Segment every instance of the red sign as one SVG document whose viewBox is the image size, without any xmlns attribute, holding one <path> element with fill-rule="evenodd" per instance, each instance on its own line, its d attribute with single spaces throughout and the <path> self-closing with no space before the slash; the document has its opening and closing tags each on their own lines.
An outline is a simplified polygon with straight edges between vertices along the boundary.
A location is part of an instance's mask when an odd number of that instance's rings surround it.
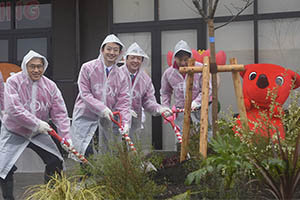
<svg viewBox="0 0 300 200">
<path fill-rule="evenodd" d="M 32 0 L 24 2 L 21 0 L 16 2 L 16 20 L 20 21 L 23 19 L 32 20 L 36 20 L 38 17 L 39 19 L 40 11 L 39 6 L 40 4 L 38 0 Z M 11 3 L 9 2 L 0 2 L 0 22 L 9 21 L 11 20 Z"/>
</svg>

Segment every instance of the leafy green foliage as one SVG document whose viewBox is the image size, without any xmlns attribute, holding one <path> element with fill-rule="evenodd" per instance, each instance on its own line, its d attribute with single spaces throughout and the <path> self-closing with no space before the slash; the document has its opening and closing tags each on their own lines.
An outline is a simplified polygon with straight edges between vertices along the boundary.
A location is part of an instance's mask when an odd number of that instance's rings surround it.
<svg viewBox="0 0 300 200">
<path fill-rule="evenodd" d="M 253 169 L 252 165 L 249 162 L 246 156 L 247 154 L 247 146 L 240 142 L 240 139 L 234 135 L 232 131 L 230 133 L 223 135 L 217 135 L 216 139 L 212 139 L 210 145 L 215 153 L 211 155 L 206 159 L 204 160 L 200 169 L 188 175 L 186 182 L 186 184 L 191 184 L 195 181 L 196 185 L 201 183 L 201 179 L 210 174 L 218 172 L 221 174 L 225 182 L 225 186 L 231 188 L 235 184 L 234 181 L 235 176 L 243 170 L 243 173 L 250 174 Z"/>
<path fill-rule="evenodd" d="M 268 145 L 266 149 L 270 149 L 269 151 L 265 151 L 265 157 L 261 160 L 262 156 L 253 156 L 249 158 L 253 164 L 258 170 L 260 174 L 260 180 L 262 180 L 268 188 L 268 189 L 275 198 L 280 199 L 290 199 L 295 198 L 296 188 L 299 182 L 300 176 L 299 153 L 300 125 L 300 108 L 297 103 L 300 95 L 296 93 L 294 97 L 292 94 L 292 102 L 289 107 L 285 114 L 281 116 L 285 126 L 285 130 L 286 136 L 285 140 L 280 140 L 279 137 L 275 138 L 277 142 L 273 142 Z"/>
<path fill-rule="evenodd" d="M 203 162 L 199 169 L 189 174 L 186 180 L 186 184 L 190 184 L 195 183 L 200 186 L 211 177 L 218 177 L 219 183 L 223 182 L 225 187 L 225 191 L 232 190 L 239 184 L 242 176 L 247 180 L 255 180 L 263 183 L 265 187 L 270 193 L 274 197 L 278 199 L 289 199 L 296 198 L 297 192 L 296 188 L 299 182 L 300 176 L 299 148 L 300 130 L 300 108 L 298 104 L 300 95 L 297 92 L 291 99 L 291 103 L 286 112 L 279 115 L 282 120 L 285 127 L 285 139 L 281 139 L 275 128 L 270 122 L 274 112 L 276 95 L 271 91 L 269 95 L 274 102 L 270 109 L 270 114 L 266 112 L 261 113 L 262 119 L 255 124 L 256 128 L 264 127 L 259 130 L 267 131 L 271 136 L 271 130 L 276 133 L 271 137 L 264 137 L 249 130 L 237 129 L 241 136 L 234 135 L 233 128 L 236 120 L 229 118 L 226 120 L 223 119 L 219 121 L 219 132 L 216 138 L 211 141 L 209 146 L 214 153 L 208 156 Z M 202 187 L 201 191 L 203 195 L 205 192 Z M 206 187 L 207 190 L 212 190 L 214 189 Z M 212 185 L 214 188 L 218 183 Z"/>
<path fill-rule="evenodd" d="M 162 192 L 164 188 L 160 186 L 158 186 L 151 180 L 147 174 L 147 163 L 143 162 L 143 157 L 139 152 L 135 153 L 127 150 L 126 146 L 122 144 L 115 144 L 112 152 L 100 155 L 95 155 L 91 161 L 94 167 L 95 168 L 89 167 L 84 168 L 84 174 L 90 174 L 89 179 L 94 182 L 98 185 L 104 185 L 108 193 L 116 199 L 153 199 L 154 196 Z"/>
</svg>

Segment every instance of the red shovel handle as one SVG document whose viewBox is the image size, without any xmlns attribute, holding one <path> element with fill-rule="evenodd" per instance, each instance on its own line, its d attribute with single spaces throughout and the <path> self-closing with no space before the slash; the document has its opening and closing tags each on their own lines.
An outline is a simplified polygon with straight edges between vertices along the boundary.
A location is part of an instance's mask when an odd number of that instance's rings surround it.
<svg viewBox="0 0 300 200">
<path fill-rule="evenodd" d="M 68 143 L 70 142 L 66 142 L 68 141 L 64 139 L 59 136 L 53 128 L 52 130 L 48 132 L 48 133 L 56 139 L 63 145 L 67 146 L 68 151 L 75 155 L 79 160 L 86 164 L 90 163 L 89 162 L 83 155 L 79 154 L 77 150 Z"/>
<path fill-rule="evenodd" d="M 174 123 L 174 119 L 172 120 L 167 118 L 164 113 L 162 113 L 162 117 L 168 122 L 169 122 L 172 127 L 174 131 L 176 136 L 179 143 L 182 143 L 182 137 L 180 133 L 180 128 Z"/>
<path fill-rule="evenodd" d="M 121 115 L 119 111 L 117 111 L 113 112 L 113 114 L 114 116 L 118 116 L 119 118 L 119 123 L 118 121 L 114 119 L 114 117 L 111 117 L 111 119 L 119 128 L 123 130 L 122 123 L 122 119 Z"/>
<path fill-rule="evenodd" d="M 129 136 L 127 133 L 123 133 L 122 137 L 125 141 L 126 143 L 130 148 L 133 152 L 136 152 L 136 147 L 135 149 L 134 145 Z M 114 119 L 115 118 L 111 116 L 111 120 L 122 130 L 123 130 L 122 123 L 122 119 L 121 115 L 119 111 L 114 111 L 116 112 L 113 112 L 114 117 L 115 115 L 119 116 L 119 123 L 118 121 Z"/>
</svg>

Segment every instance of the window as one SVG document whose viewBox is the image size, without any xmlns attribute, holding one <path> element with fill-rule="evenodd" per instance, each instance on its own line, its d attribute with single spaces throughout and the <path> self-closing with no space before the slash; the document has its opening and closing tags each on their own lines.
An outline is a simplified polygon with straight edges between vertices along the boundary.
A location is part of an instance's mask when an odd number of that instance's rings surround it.
<svg viewBox="0 0 300 200">
<path fill-rule="evenodd" d="M 11 16 L 10 12 L 11 14 L 11 3 L 8 1 L 0 1 L 0 30 L 6 29 L 10 29 L 11 25 L 10 22 Z"/>
<path fill-rule="evenodd" d="M 17 1 L 16 6 L 16 11 L 15 9 L 16 14 L 15 19 L 16 17 L 16 28 L 18 29 L 31 28 L 38 28 L 51 27 L 51 5 L 49 0 L 32 0 L 30 1 Z"/>
<path fill-rule="evenodd" d="M 0 53 L 0 62 L 4 61 L 15 64 L 20 65 L 22 60 L 24 56 L 29 50 L 33 50 L 45 56 L 50 60 L 49 56 L 50 46 L 52 19 L 52 7 L 51 0 L 0 0 L 0 31 L 0 39 L 1 37 L 0 44 L 1 48 Z M 51 73 L 49 70 L 48 74 L 50 77 Z"/>
<path fill-rule="evenodd" d="M 30 38 L 28 39 L 18 39 L 17 42 L 17 59 L 18 61 L 22 61 L 23 57 L 30 51 L 28 50 L 33 50 L 46 57 L 47 57 L 47 38 Z"/>
<path fill-rule="evenodd" d="M 300 1 L 298 0 L 258 0 L 258 12 L 261 13 L 265 13 L 280 12 L 299 11 L 300 9 Z"/>
<path fill-rule="evenodd" d="M 8 40 L 0 40 L 0 48 L 1 46 L 0 51 L 0 62 L 8 62 Z"/>
<path fill-rule="evenodd" d="M 150 21 L 154 20 L 154 0 L 113 0 L 113 6 L 114 4 L 113 11 L 113 22 L 116 23 L 133 22 L 146 21 Z"/>
<path fill-rule="evenodd" d="M 264 20 L 259 23 L 259 38 L 260 44 L 259 46 L 260 62 L 265 63 L 272 63 L 284 66 L 284 67 L 292 69 L 296 71 L 299 70 L 300 56 L 299 58 L 300 52 L 300 18 L 296 19 L 288 19 L 268 20 Z"/>
<path fill-rule="evenodd" d="M 190 0 L 159 0 L 159 20 L 163 20 L 180 19 L 196 18 L 200 17 L 200 16 L 194 7 L 192 1 Z"/>
<path fill-rule="evenodd" d="M 245 6 L 245 2 L 247 1 L 239 0 L 221 0 L 223 1 L 219 1 L 219 2 L 216 12 L 215 16 L 229 16 L 234 15 L 239 12 L 240 8 L 242 8 Z M 249 7 L 241 13 L 244 15 L 249 14 L 253 14 L 253 6 L 249 6 Z M 263 0 L 259 0 L 261 1 Z"/>
</svg>

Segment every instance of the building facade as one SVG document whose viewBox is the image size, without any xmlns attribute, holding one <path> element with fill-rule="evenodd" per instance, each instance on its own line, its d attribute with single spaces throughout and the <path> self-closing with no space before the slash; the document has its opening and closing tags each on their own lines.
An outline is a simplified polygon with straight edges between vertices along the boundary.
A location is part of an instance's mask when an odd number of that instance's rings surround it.
<svg viewBox="0 0 300 200">
<path fill-rule="evenodd" d="M 51 65 L 45 74 L 56 82 L 62 91 L 71 118 L 73 106 L 78 92 L 76 83 L 81 64 L 98 56 L 100 44 L 108 33 L 116 33 L 127 47 L 135 40 L 151 58 L 151 63 L 146 70 L 153 80 L 158 102 L 160 98 L 159 94 L 161 75 L 167 66 L 166 55 L 180 39 L 186 40 L 193 49 L 208 49 L 207 25 L 197 12 L 191 0 L 49 0 L 0 0 L 0 62 L 7 62 L 20 65 L 23 57 L 30 49 L 34 49 L 47 57 Z M 281 65 L 299 72 L 300 68 L 300 0 L 254 0 L 252 5 L 245 10 L 231 23 L 215 31 L 216 50 L 225 50 L 228 59 L 235 56 L 240 64 L 261 63 L 267 62 Z M 156 149 L 174 150 L 175 136 L 169 126 L 162 123 L 161 117 L 152 117 L 146 114 L 146 120 L 144 138 L 146 144 L 153 144 Z M 231 75 L 226 72 L 221 75 L 221 85 L 219 91 L 219 100 L 221 104 L 221 110 L 226 111 L 230 106 L 235 112 L 237 111 Z M 231 20 L 232 16 L 236 14 L 245 2 L 241 0 L 223 0 L 219 2 L 215 19 L 215 27 L 221 26 Z"/>
</svg>

